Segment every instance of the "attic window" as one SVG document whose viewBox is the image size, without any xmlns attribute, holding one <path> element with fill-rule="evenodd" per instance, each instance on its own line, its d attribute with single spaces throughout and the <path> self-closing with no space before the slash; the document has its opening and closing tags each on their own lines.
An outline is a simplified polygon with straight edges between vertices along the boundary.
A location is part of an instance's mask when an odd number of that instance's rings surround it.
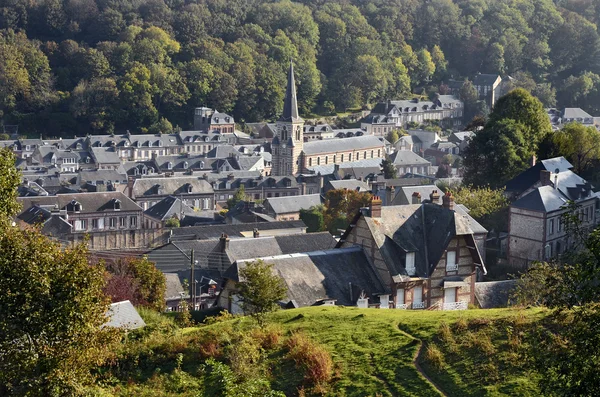
<svg viewBox="0 0 600 397">
<path fill-rule="evenodd" d="M 168 162 L 167 165 L 167 169 L 170 170 L 173 168 L 173 164 L 170 162 Z"/>
<path fill-rule="evenodd" d="M 76 212 L 80 212 L 82 210 L 82 206 L 78 201 L 74 200 L 73 200 L 69 203 L 68 208 L 68 210 Z"/>
<path fill-rule="evenodd" d="M 193 188 L 191 184 L 188 184 L 187 187 L 187 193 L 192 193 Z"/>
<path fill-rule="evenodd" d="M 405 268 L 409 276 L 413 276 L 416 274 L 415 261 L 415 252 L 406 252 Z"/>
<path fill-rule="evenodd" d="M 163 142 L 162 141 L 158 141 L 158 146 L 161 147 L 163 146 Z"/>
<path fill-rule="evenodd" d="M 186 160 L 183 164 L 183 166 L 186 170 L 188 168 L 189 164 Z"/>
<path fill-rule="evenodd" d="M 117 199 L 114 199 L 113 204 L 113 208 L 116 212 L 117 211 L 121 210 L 121 201 Z"/>
</svg>

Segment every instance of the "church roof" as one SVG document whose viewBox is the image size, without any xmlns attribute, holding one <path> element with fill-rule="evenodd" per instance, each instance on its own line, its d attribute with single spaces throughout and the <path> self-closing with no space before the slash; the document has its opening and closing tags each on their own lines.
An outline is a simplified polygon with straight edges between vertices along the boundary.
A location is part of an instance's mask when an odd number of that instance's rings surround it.
<svg viewBox="0 0 600 397">
<path fill-rule="evenodd" d="M 295 122 L 302 121 L 302 119 L 299 115 L 298 111 L 296 91 L 295 81 L 293 68 L 293 64 L 290 60 L 290 65 L 288 73 L 288 79 L 284 103 L 283 113 L 278 121 L 291 122 Z"/>
</svg>

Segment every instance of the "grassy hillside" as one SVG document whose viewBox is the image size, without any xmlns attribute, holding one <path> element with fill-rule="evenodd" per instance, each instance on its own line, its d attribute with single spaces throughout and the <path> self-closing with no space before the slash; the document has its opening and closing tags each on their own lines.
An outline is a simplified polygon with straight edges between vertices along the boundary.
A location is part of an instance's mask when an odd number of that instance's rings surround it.
<svg viewBox="0 0 600 397">
<path fill-rule="evenodd" d="M 248 395 L 266 385 L 287 395 L 388 396 L 437 396 L 441 394 L 478 396 L 499 395 L 538 395 L 535 373 L 528 373 L 526 364 L 519 353 L 524 348 L 523 333 L 544 317 L 545 312 L 537 310 L 475 310 L 448 312 L 381 310 L 334 307 L 314 307 L 277 312 L 269 316 L 267 327 L 263 331 L 254 327 L 252 319 L 238 318 L 200 327 L 177 329 L 170 319 L 145 313 L 149 326 L 123 344 L 112 365 L 102 369 L 97 394 L 118 395 L 208 396 L 226 392 L 221 387 L 224 379 L 243 384 L 242 391 L 232 386 L 227 389 L 228 395 Z M 298 341 L 290 336 L 298 333 L 316 344 L 308 349 L 311 359 L 322 362 L 317 370 L 328 367 L 319 349 L 329 353 L 333 362 L 330 379 L 318 383 L 308 381 L 310 368 L 298 353 Z M 213 363 L 212 358 L 229 365 L 225 369 Z"/>
</svg>

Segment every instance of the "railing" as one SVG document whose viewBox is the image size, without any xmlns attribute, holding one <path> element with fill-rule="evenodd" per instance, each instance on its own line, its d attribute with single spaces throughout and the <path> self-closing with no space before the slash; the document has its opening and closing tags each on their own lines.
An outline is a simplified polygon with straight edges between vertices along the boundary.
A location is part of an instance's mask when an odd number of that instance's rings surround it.
<svg viewBox="0 0 600 397">
<path fill-rule="evenodd" d="M 447 264 L 446 266 L 446 270 L 447 272 L 458 271 L 458 264 Z"/>
<path fill-rule="evenodd" d="M 407 304 L 396 304 L 396 309 L 400 309 L 405 310 L 407 309 L 409 305 Z"/>
<path fill-rule="evenodd" d="M 444 303 L 442 307 L 442 310 L 466 310 L 468 307 L 468 302 L 464 301 L 462 301 L 458 302 Z"/>
<path fill-rule="evenodd" d="M 413 302 L 412 305 L 412 309 L 424 309 L 425 307 L 425 303 L 423 302 Z"/>
</svg>

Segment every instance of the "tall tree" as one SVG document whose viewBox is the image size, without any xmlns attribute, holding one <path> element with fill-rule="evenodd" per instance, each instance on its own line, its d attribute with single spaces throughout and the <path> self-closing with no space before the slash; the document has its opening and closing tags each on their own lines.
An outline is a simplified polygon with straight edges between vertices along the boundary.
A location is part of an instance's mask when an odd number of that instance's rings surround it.
<svg viewBox="0 0 600 397">
<path fill-rule="evenodd" d="M 285 298 L 287 291 L 287 287 L 283 279 L 273 271 L 273 264 L 268 264 L 261 260 L 246 263 L 239 271 L 240 282 L 237 284 L 238 294 L 244 312 L 253 316 L 262 325 L 264 321 L 264 317 L 267 313 L 275 310 L 279 307 L 278 303 Z"/>
</svg>

